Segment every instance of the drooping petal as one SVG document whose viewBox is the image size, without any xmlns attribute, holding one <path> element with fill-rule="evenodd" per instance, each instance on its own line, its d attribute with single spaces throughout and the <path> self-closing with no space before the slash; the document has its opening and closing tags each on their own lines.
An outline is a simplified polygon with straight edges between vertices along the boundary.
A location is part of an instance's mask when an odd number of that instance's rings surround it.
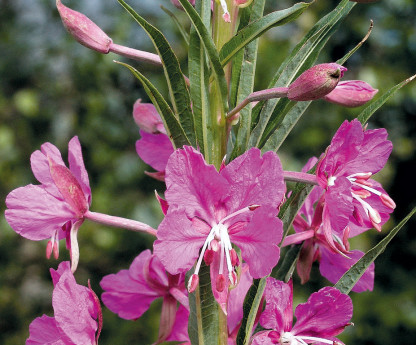
<svg viewBox="0 0 416 345">
<path fill-rule="evenodd" d="M 256 148 L 252 148 L 228 164 L 220 173 L 230 184 L 229 196 L 226 202 L 227 208 L 230 213 L 250 205 L 268 205 L 278 207 L 283 199 L 286 189 L 283 177 L 283 170 L 278 156 L 273 152 L 267 152 L 261 156 L 261 151 Z"/>
<path fill-rule="evenodd" d="M 31 240 L 39 240 L 48 239 L 58 231 L 59 231 L 66 222 L 74 218 L 74 214 L 67 204 L 63 202 L 59 202 L 51 195 L 44 190 L 41 186 L 31 185 L 18 188 L 9 193 L 6 199 L 7 210 L 5 212 L 6 219 L 11 227 L 22 236 Z"/>
<path fill-rule="evenodd" d="M 30 336 L 26 341 L 25 345 L 71 345 L 73 344 L 59 329 L 56 324 L 55 318 L 44 315 L 42 317 L 38 317 L 30 324 L 29 329 Z"/>
<path fill-rule="evenodd" d="M 332 287 L 325 287 L 310 296 L 307 302 L 298 305 L 295 311 L 296 322 L 291 332 L 294 335 L 310 336 L 324 338 L 335 336 L 341 333 L 345 327 L 349 325 L 353 308 L 351 298 L 347 295 Z"/>
<path fill-rule="evenodd" d="M 189 312 L 184 306 L 180 305 L 179 304 L 179 308 L 177 309 L 175 321 L 170 334 L 167 338 L 166 341 L 189 341 L 188 330 L 188 326 Z"/>
<path fill-rule="evenodd" d="M 182 149 L 176 150 L 169 159 L 166 169 L 166 175 L 165 179 L 167 188 L 165 195 L 170 207 L 180 207 L 186 210 L 186 213 L 190 219 L 196 216 L 213 223 L 211 227 L 221 219 L 213 219 L 216 209 L 220 207 L 220 202 L 223 196 L 227 195 L 230 187 L 227 180 L 219 174 L 213 165 L 208 165 L 205 161 L 203 155 L 191 147 L 186 146 Z"/>
<path fill-rule="evenodd" d="M 86 170 L 84 162 L 80 143 L 78 137 L 74 136 L 69 142 L 68 147 L 68 156 L 69 168 L 73 174 L 80 184 L 83 191 L 86 199 L 90 206 L 91 202 L 91 191 L 90 187 L 88 174 Z"/>
<path fill-rule="evenodd" d="M 77 284 L 71 271 L 66 270 L 61 276 L 53 291 L 52 303 L 53 305 L 55 318 L 58 328 L 75 344 L 95 345 L 95 335 L 98 328 L 98 324 L 92 317 L 90 311 L 95 308 L 95 304 L 94 299 L 89 290 L 85 287 Z"/>
<path fill-rule="evenodd" d="M 139 156 L 145 163 L 149 165 L 154 169 L 160 172 L 165 171 L 168 160 L 174 149 L 171 142 L 169 138 L 166 134 L 161 133 L 157 134 L 153 134 L 140 130 L 140 134 L 141 138 L 136 143 L 136 151 Z"/>
<path fill-rule="evenodd" d="M 146 263 L 150 260 L 151 254 L 150 250 L 146 250 L 136 257 L 128 270 L 122 270 L 115 274 L 111 274 L 106 276 L 101 280 L 100 285 L 105 292 L 102 294 L 101 298 L 106 307 L 113 312 L 118 314 L 121 318 L 130 320 L 139 318 L 149 307 L 152 302 L 162 295 L 149 286 L 144 278 L 144 271 Z"/>
<path fill-rule="evenodd" d="M 342 255 L 336 254 L 324 248 L 321 248 L 320 271 L 323 276 L 328 279 L 331 283 L 335 284 L 349 268 L 359 260 L 364 254 L 364 253 L 358 250 L 353 250 L 347 254 L 349 258 L 347 258 Z M 373 262 L 356 284 L 352 290 L 355 292 L 372 291 L 374 286 L 374 264 Z"/>
<path fill-rule="evenodd" d="M 70 263 L 69 261 L 65 261 L 60 263 L 57 270 L 50 268 L 50 272 L 54 287 L 58 283 L 63 273 L 70 270 Z"/>
<path fill-rule="evenodd" d="M 293 301 L 292 290 L 290 285 L 270 277 L 267 279 L 267 283 L 264 295 L 266 300 L 266 307 L 260 318 L 260 323 L 264 328 L 276 331 L 280 334 L 284 332 L 290 331 L 293 319 L 293 313 L 292 306 Z"/>
<path fill-rule="evenodd" d="M 281 220 L 276 217 L 277 211 L 275 208 L 268 206 L 263 206 L 253 211 L 253 216 L 243 231 L 234 232 L 230 231 L 230 235 L 231 241 L 241 249 L 242 257 L 249 267 L 250 273 L 253 278 L 260 278 L 270 273 L 272 269 L 278 262 L 280 255 L 280 250 L 278 246 L 282 239 L 283 226 Z"/>
<path fill-rule="evenodd" d="M 157 234 L 158 239 L 154 243 L 154 253 L 162 263 L 165 268 L 169 273 L 174 274 L 185 272 L 191 268 L 198 258 L 199 250 L 202 246 L 208 233 L 204 234 L 196 231 L 192 225 L 192 222 L 188 219 L 184 210 L 169 211 L 159 226 Z"/>
</svg>

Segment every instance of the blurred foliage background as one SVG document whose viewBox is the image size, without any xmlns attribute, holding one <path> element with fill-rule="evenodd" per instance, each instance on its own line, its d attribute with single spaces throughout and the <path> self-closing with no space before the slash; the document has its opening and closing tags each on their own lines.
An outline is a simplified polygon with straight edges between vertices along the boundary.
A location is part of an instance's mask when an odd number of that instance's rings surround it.
<svg viewBox="0 0 416 345">
<path fill-rule="evenodd" d="M 53 0 L 0 0 L 0 194 L 2 201 L 13 188 L 36 182 L 32 174 L 29 161 L 31 153 L 47 141 L 56 145 L 66 158 L 67 143 L 72 136 L 79 135 L 93 193 L 92 210 L 144 221 L 156 227 L 163 217 L 153 195 L 155 189 L 163 193 L 163 184 L 143 175 L 148 168 L 137 156 L 134 145 L 139 135 L 131 115 L 133 102 L 138 98 L 149 101 L 140 85 L 127 70 L 112 62 L 120 57 L 92 52 L 75 42 L 63 28 Z M 374 29 L 369 41 L 345 64 L 349 70 L 344 79 L 364 79 L 378 89 L 381 94 L 416 72 L 416 3 L 412 0 L 382 0 L 376 4 L 358 4 L 320 56 L 319 62 L 336 61 L 364 37 L 372 18 L 374 22 Z M 346 344 L 414 345 L 416 337 L 416 222 L 413 218 L 376 262 L 376 277 L 374 293 L 351 294 L 354 301 L 354 327 L 349 327 L 342 338 Z M 59 261 L 45 259 L 46 242 L 33 242 L 16 235 L 2 216 L 0 223 L 0 343 L 5 345 L 24 344 L 30 322 L 43 314 L 53 315 L 51 300 L 52 286 L 48 268 L 70 258 L 62 243 Z M 416 127 L 416 87 L 414 82 L 403 89 L 373 116 L 368 126 L 386 128 L 394 145 L 394 150 L 387 166 L 378 176 L 398 206 L 390 221 L 384 226 L 382 234 L 372 231 L 354 240 L 352 246 L 367 251 L 410 211 L 416 200 L 415 167 Z M 87 221 L 79 232 L 80 262 L 76 277 L 79 284 L 86 284 L 89 278 L 98 295 L 102 293 L 99 283 L 102 276 L 128 267 L 135 256 L 144 249 L 152 247 L 152 237 L 97 225 Z M 315 101 L 280 150 L 279 154 L 286 169 L 300 169 L 311 155 L 320 156 L 343 119 L 353 119 L 361 109 L 346 109 L 320 101 Z M 318 19 L 334 7 L 338 1 L 320 0 L 292 24 L 273 29 L 261 39 L 256 84 L 257 90 L 265 87 L 285 56 Z M 64 4 L 89 16 L 113 38 L 113 42 L 153 52 L 151 41 L 115 0 L 73 0 Z M 149 344 L 157 338 L 159 305 L 157 301 L 138 322 L 121 320 L 104 307 L 104 326 L 99 344 Z M 130 0 L 131 5 L 166 34 L 186 69 L 186 48 L 177 29 L 159 6 L 163 5 L 175 11 L 185 26 L 190 26 L 184 14 L 174 9 L 169 0 Z M 306 301 L 308 294 L 327 284 L 315 266 L 310 284 L 301 287 L 295 276 L 295 295 L 298 303 Z M 151 65 L 132 62 L 164 92 L 166 88 L 162 71 Z M 267 1 L 267 3 L 267 12 L 292 6 L 293 0 Z"/>
</svg>

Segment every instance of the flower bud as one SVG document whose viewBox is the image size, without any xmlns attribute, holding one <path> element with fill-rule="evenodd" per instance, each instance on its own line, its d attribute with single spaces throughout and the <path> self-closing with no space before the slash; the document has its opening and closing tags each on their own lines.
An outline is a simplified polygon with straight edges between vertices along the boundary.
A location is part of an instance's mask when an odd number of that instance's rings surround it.
<svg viewBox="0 0 416 345">
<path fill-rule="evenodd" d="M 377 89 L 373 89 L 369 84 L 363 81 L 359 80 L 352 80 L 348 81 L 343 81 L 339 83 L 333 91 L 323 97 L 326 101 L 347 107 L 358 107 L 363 105 L 372 99 L 378 91 Z"/>
<path fill-rule="evenodd" d="M 112 41 L 99 27 L 86 16 L 63 5 L 60 0 L 56 0 L 56 4 L 63 23 L 68 32 L 80 43 L 88 48 L 92 49 L 101 53 L 107 54 L 109 52 Z"/>
<path fill-rule="evenodd" d="M 141 99 L 138 99 L 135 103 L 133 107 L 133 116 L 136 123 L 139 127 L 141 129 L 148 133 L 154 133 L 152 134 L 162 133 L 167 134 L 160 116 L 154 105 L 150 103 L 141 103 Z"/>
<path fill-rule="evenodd" d="M 299 101 L 308 101 L 321 98 L 331 92 L 336 87 L 346 68 L 336 63 L 327 63 L 314 66 L 301 74 L 289 87 L 287 96 L 290 100 Z"/>
</svg>

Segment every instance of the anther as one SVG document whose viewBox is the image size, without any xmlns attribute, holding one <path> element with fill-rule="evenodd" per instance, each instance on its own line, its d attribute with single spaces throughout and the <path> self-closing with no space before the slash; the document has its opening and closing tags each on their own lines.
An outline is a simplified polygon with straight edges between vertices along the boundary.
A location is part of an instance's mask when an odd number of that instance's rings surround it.
<svg viewBox="0 0 416 345">
<path fill-rule="evenodd" d="M 224 291 L 225 287 L 225 278 L 223 274 L 219 274 L 216 280 L 216 289 L 219 293 L 220 292 Z"/>
<path fill-rule="evenodd" d="M 204 254 L 204 261 L 207 266 L 208 266 L 213 262 L 214 256 L 214 251 L 210 249 L 207 249 Z"/>
<path fill-rule="evenodd" d="M 187 289 L 188 287 L 188 292 L 191 293 L 195 291 L 197 286 L 198 286 L 199 282 L 199 276 L 195 274 L 193 274 L 190 278 L 188 284 Z"/>
<path fill-rule="evenodd" d="M 392 199 L 391 197 L 390 197 L 386 194 L 382 193 L 380 196 L 380 198 L 383 204 L 388 207 L 392 209 L 394 209 L 396 208 L 396 204 L 395 203 Z"/>
</svg>

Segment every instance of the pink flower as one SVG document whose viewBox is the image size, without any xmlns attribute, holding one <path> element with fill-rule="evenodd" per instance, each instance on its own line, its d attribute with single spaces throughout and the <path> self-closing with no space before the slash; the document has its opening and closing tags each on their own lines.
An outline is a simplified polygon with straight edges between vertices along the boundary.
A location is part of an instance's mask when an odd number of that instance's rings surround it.
<svg viewBox="0 0 416 345">
<path fill-rule="evenodd" d="M 387 140 L 387 133 L 386 129 L 364 130 L 357 119 L 350 122 L 345 121 L 337 131 L 325 153 L 319 162 L 316 171 L 318 183 L 325 191 L 323 209 L 323 232 L 328 242 L 334 250 L 338 250 L 333 240 L 333 232 L 340 237 L 348 224 L 353 236 L 365 230 L 373 227 L 381 232 L 381 225 L 386 222 L 395 205 L 392 199 L 388 196 L 379 183 L 369 178 L 384 166 L 392 150 L 392 143 Z"/>
<path fill-rule="evenodd" d="M 373 99 L 378 90 L 373 88 L 367 83 L 363 81 L 359 80 L 351 80 L 347 81 L 340 81 L 333 91 L 323 97 L 323 99 L 329 102 L 333 103 L 347 107 L 358 107 L 363 105 Z"/>
<path fill-rule="evenodd" d="M 165 194 L 169 209 L 157 232 L 158 239 L 154 244 L 154 251 L 168 272 L 176 274 L 188 271 L 197 262 L 194 273 L 189 281 L 188 290 L 192 292 L 198 284 L 198 274 L 203 258 L 210 267 L 213 294 L 225 311 L 229 284 L 236 284 L 236 274 L 233 268 L 239 264 L 238 256 L 232 246 L 232 242 L 241 249 L 242 258 L 247 262 L 251 274 L 255 279 L 267 275 L 276 264 L 279 258 L 279 244 L 282 234 L 282 222 L 276 218 L 277 210 L 283 199 L 285 188 L 280 161 L 275 153 L 267 152 L 261 157 L 259 149 L 252 148 L 223 168 L 218 172 L 213 165 L 207 165 L 201 153 L 190 147 L 185 147 L 174 152 L 169 159 L 166 169 L 166 182 L 167 190 Z"/>
<path fill-rule="evenodd" d="M 146 250 L 136 257 L 128 270 L 122 270 L 116 274 L 112 274 L 104 277 L 100 284 L 105 291 L 102 295 L 102 301 L 109 309 L 124 319 L 133 320 L 138 319 L 149 307 L 152 302 L 158 298 L 163 298 L 163 303 L 157 344 L 166 341 L 184 341 L 188 339 L 187 332 L 187 328 L 189 312 L 189 306 L 187 294 L 184 282 L 184 274 L 171 275 L 167 273 L 157 257 L 151 254 L 150 250 Z M 180 304 L 179 309 L 177 306 L 177 300 Z"/>
<path fill-rule="evenodd" d="M 58 239 L 66 238 L 71 255 L 73 273 L 78 263 L 79 253 L 77 238 L 77 232 L 84 220 L 84 215 L 88 210 L 91 203 L 91 193 L 88 176 L 82 157 L 81 148 L 78 138 L 74 136 L 68 144 L 68 152 L 69 170 L 65 165 L 58 149 L 50 143 L 43 144 L 40 151 L 35 151 L 31 156 L 31 165 L 34 175 L 41 185 L 29 185 L 18 188 L 9 193 L 6 199 L 7 210 L 5 212 L 6 219 L 13 230 L 28 239 L 37 241 L 46 239 L 50 239 L 47 248 L 48 259 L 53 251 L 56 259 L 59 253 Z"/>
<path fill-rule="evenodd" d="M 159 180 L 164 181 L 165 171 L 166 166 L 169 156 L 173 153 L 174 149 L 172 144 L 167 134 L 160 116 L 152 103 L 141 103 L 139 99 L 134 105 L 133 110 L 133 116 L 137 125 L 139 126 L 141 139 L 136 142 L 136 149 L 137 153 L 142 160 L 156 170 L 158 172 L 152 173 L 145 172 L 150 176 Z"/>
<path fill-rule="evenodd" d="M 309 279 L 311 268 L 314 261 L 318 260 L 320 264 L 320 273 L 331 282 L 335 284 L 349 268 L 359 260 L 365 254 L 358 250 L 349 251 L 349 246 L 348 239 L 351 235 L 348 225 L 345 229 L 341 237 L 333 234 L 335 245 L 339 251 L 335 251 L 332 248 L 328 243 L 322 229 L 323 195 L 324 191 L 320 186 L 316 186 L 309 195 L 294 220 L 293 224 L 296 234 L 287 236 L 284 240 L 283 246 L 295 243 L 303 243 L 303 244 L 297 264 L 297 271 L 301 279 L 302 284 L 306 283 Z M 374 264 L 373 262 L 357 283 L 352 290 L 355 292 L 362 292 L 368 290 L 372 291 L 374 284 Z M 317 158 L 312 157 L 301 171 L 306 172 L 312 168 L 317 162 Z"/>
<path fill-rule="evenodd" d="M 91 289 L 77 284 L 71 271 L 69 262 L 62 262 L 56 271 L 52 269 L 50 270 L 54 285 L 52 301 L 54 312 L 54 317 L 49 317 L 45 315 L 34 320 L 29 326 L 30 336 L 26 341 L 26 345 L 42 345 L 46 344 L 65 345 L 97 345 L 98 339 L 102 324 L 102 316 L 101 309 L 98 298 Z M 98 324 L 96 320 L 98 317 Z"/>
<path fill-rule="evenodd" d="M 296 307 L 295 313 L 296 321 L 292 327 L 293 319 L 293 298 L 292 283 L 287 284 L 272 278 L 268 278 L 265 293 L 266 307 L 260 318 L 260 324 L 269 331 L 263 331 L 254 335 L 252 345 L 269 345 L 276 344 L 285 345 L 308 344 L 312 343 L 321 345 L 326 344 L 335 344 L 342 343 L 335 336 L 341 333 L 347 325 L 349 327 L 353 309 L 352 302 L 349 296 L 332 287 L 326 287 L 311 295 L 306 303 L 300 304 Z"/>
</svg>

